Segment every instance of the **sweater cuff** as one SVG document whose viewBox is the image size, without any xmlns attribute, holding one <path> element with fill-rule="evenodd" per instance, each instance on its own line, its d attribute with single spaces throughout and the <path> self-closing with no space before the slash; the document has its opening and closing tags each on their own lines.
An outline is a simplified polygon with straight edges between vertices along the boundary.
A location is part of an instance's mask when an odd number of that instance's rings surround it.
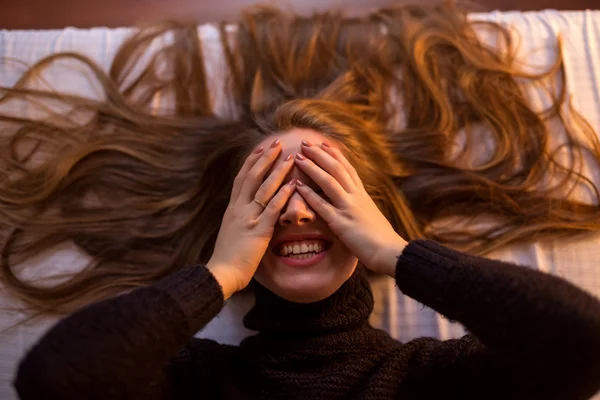
<svg viewBox="0 0 600 400">
<path fill-rule="evenodd" d="M 444 299 L 452 282 L 451 276 L 453 272 L 457 272 L 463 254 L 443 246 L 435 241 L 422 239 L 418 239 L 409 242 L 405 248 L 396 265 L 395 278 L 398 288 L 405 294 L 420 302 L 429 304 L 433 306 Z"/>
<path fill-rule="evenodd" d="M 168 293 L 180 306 L 187 318 L 190 331 L 190 335 L 194 335 L 217 315 L 223 307 L 224 303 L 222 288 L 207 268 L 203 265 L 198 265 L 185 268 L 163 279 L 156 284 L 155 287 Z"/>
</svg>

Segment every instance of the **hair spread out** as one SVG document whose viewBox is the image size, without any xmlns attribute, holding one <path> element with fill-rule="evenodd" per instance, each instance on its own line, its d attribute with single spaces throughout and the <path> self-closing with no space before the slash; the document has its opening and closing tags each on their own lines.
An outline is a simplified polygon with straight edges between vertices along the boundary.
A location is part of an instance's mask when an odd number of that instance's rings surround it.
<svg viewBox="0 0 600 400">
<path fill-rule="evenodd" d="M 311 128 L 336 141 L 357 170 L 369 194 L 404 239 L 426 238 L 479 256 L 511 243 L 599 230 L 598 189 L 577 167 L 586 152 L 593 168 L 600 162 L 600 151 L 594 130 L 573 108 L 566 94 L 560 39 L 556 44 L 557 56 L 552 65 L 535 73 L 517 61 L 515 39 L 509 28 L 490 22 L 476 22 L 451 4 L 389 7 L 356 19 L 328 10 L 305 18 L 270 7 L 249 8 L 236 24 L 217 24 L 223 67 L 209 72 L 205 62 L 207 52 L 195 23 L 168 23 L 136 30 L 119 48 L 108 71 L 79 53 L 60 53 L 44 58 L 29 68 L 13 86 L 0 88 L 0 199 L 1 279 L 6 288 L 37 313 L 64 314 L 93 301 L 152 283 L 184 266 L 209 260 L 234 179 L 245 157 L 268 135 L 298 127 Z M 89 265 L 52 286 L 19 277 L 18 266 L 65 243 L 73 244 L 91 256 Z M 38 85 L 45 68 L 65 60 L 80 64 L 101 90 L 97 99 L 44 88 Z M 543 88 L 552 105 L 542 110 L 533 110 L 527 91 L 532 88 Z M 591 190 L 591 202 L 571 198 L 573 190 L 583 185 Z M 559 134 L 566 138 L 564 145 L 552 150 L 549 142 Z M 219 111 L 215 105 L 216 92 L 229 94 Z M 19 112 L 19 103 L 37 111 L 36 118 Z M 495 38 L 492 45 L 479 37 L 483 31 Z M 154 105 L 157 98 L 170 100 L 159 110 Z M 466 223 L 439 224 L 451 217 Z M 157 41 L 162 44 L 150 55 L 149 48 Z M 475 224 L 480 217 L 489 218 L 486 225 Z"/>
</svg>

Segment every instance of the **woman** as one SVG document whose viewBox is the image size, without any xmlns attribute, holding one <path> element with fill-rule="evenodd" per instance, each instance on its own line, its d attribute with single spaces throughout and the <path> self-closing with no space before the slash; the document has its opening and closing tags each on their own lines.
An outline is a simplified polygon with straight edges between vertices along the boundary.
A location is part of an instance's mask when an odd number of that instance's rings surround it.
<svg viewBox="0 0 600 400">
<path fill-rule="evenodd" d="M 560 278 L 509 264 L 466 255 L 428 240 L 404 241 L 372 202 L 355 170 L 334 143 L 316 146 L 311 143 L 329 139 L 317 131 L 296 128 L 280 134 L 265 151 L 271 137 L 249 156 L 237 176 L 212 257 L 206 264 L 186 268 L 154 285 L 82 309 L 53 327 L 21 364 L 15 385 L 21 398 L 91 399 L 206 398 L 323 398 L 516 399 L 589 399 L 600 387 L 600 301 Z M 473 332 L 458 340 L 441 341 L 424 337 L 402 345 L 367 323 L 374 302 L 365 275 L 356 269 L 358 259 L 368 269 L 394 277 L 401 291 L 463 325 Z M 221 345 L 209 339 L 190 339 L 218 314 L 227 298 L 246 287 L 253 276 L 258 283 L 255 307 L 244 317 L 245 326 L 260 333 L 244 340 L 239 347 Z M 319 186 L 330 201 L 323 199 L 316 191 Z"/>
<path fill-rule="evenodd" d="M 230 119 L 217 117 L 211 104 L 195 27 L 173 27 L 173 40 L 139 76 L 128 76 L 143 47 L 161 31 L 144 31 L 123 44 L 108 75 L 83 58 L 102 83 L 107 97 L 100 102 L 22 87 L 45 63 L 38 65 L 13 88 L 6 88 L 8 99 L 37 95 L 66 103 L 72 110 L 42 121 L 5 116 L 19 127 L 1 159 L 21 176 L 2 182 L 3 220 L 8 232 L 3 255 L 3 278 L 13 292 L 39 311 L 70 312 L 83 303 L 138 286 L 144 287 L 82 308 L 52 328 L 23 360 L 14 384 L 22 398 L 396 398 L 588 398 L 598 389 L 600 305 L 593 296 L 554 276 L 458 252 L 423 236 L 482 252 L 533 235 L 543 237 L 599 228 L 597 207 L 568 199 L 558 202 L 550 195 L 570 184 L 574 171 L 558 164 L 545 145 L 551 132 L 545 122 L 554 117 L 570 135 L 573 127 L 563 120 L 564 88 L 552 93 L 553 107 L 540 112 L 532 111 L 515 78 L 538 82 L 561 75 L 562 59 L 541 75 L 526 74 L 512 64 L 508 31 L 494 25 L 508 53 L 481 44 L 464 15 L 446 7 L 403 7 L 379 11 L 364 19 L 345 19 L 330 13 L 302 19 L 267 9 L 244 17 L 233 46 L 222 36 L 233 92 Z M 444 342 L 422 337 L 404 345 L 367 325 L 373 302 L 364 269 L 393 276 L 402 292 L 467 327 L 469 336 Z M 16 262 L 69 239 L 95 257 L 97 263 L 55 287 L 38 287 L 17 278 L 11 268 Z M 236 347 L 190 338 L 217 314 L 228 297 L 247 286 L 254 277 L 256 304 L 244 319 L 246 327 L 261 332 Z M 481 165 L 467 165 L 464 153 L 452 156 L 450 138 L 478 124 L 490 128 L 497 137 L 498 151 Z M 486 212 L 504 218 L 488 231 L 454 229 L 426 231 L 429 222 L 448 215 L 476 215 Z M 146 106 L 165 87 L 175 99 L 175 107 L 166 115 L 149 113 Z M 40 145 L 59 155 L 35 167 L 28 165 Z M 538 184 L 557 170 L 570 172 L 559 185 L 546 189 Z M 390 106 L 400 93 L 407 113 L 404 124 L 396 120 Z M 14 148 L 35 138 L 39 146 L 23 154 Z M 80 123 L 70 116 L 91 112 L 92 117 Z M 173 74 L 165 76 L 158 72 L 165 61 Z M 570 150 L 585 146 L 572 139 Z M 587 148 L 599 160 L 598 148 Z"/>
</svg>

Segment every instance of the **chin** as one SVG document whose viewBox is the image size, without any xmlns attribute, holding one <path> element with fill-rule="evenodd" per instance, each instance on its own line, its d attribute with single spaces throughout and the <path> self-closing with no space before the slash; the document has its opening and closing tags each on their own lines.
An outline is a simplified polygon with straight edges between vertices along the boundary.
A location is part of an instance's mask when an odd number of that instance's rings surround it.
<svg viewBox="0 0 600 400">
<path fill-rule="evenodd" d="M 270 279 L 266 282 L 260 278 L 259 283 L 283 299 L 293 302 L 306 304 L 316 302 L 324 299 L 330 296 L 338 290 L 344 282 L 324 282 L 324 277 L 321 278 L 308 276 L 303 279 L 297 276 L 292 279 L 282 279 L 281 281 Z"/>
<path fill-rule="evenodd" d="M 279 296 L 286 300 L 297 303 L 306 304 L 316 302 L 324 299 L 332 295 L 335 291 L 331 291 L 303 290 L 299 290 L 284 290 L 280 293 L 274 292 Z"/>
</svg>

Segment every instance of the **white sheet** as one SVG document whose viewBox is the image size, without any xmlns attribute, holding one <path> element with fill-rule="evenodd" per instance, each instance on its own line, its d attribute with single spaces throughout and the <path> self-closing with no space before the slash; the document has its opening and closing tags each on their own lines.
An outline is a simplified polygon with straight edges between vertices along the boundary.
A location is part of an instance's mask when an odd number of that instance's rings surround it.
<svg viewBox="0 0 600 400">
<path fill-rule="evenodd" d="M 575 95 L 575 105 L 597 131 L 600 126 L 600 11 L 562 12 L 549 10 L 541 12 L 496 12 L 484 14 L 472 14 L 471 18 L 490 20 L 507 23 L 515 27 L 522 37 L 522 57 L 528 61 L 544 65 L 552 60 L 553 53 L 542 47 L 553 45 L 558 34 L 563 35 L 568 92 Z M 514 262 L 561 276 L 600 297 L 600 234 L 590 234 L 587 239 L 552 241 L 530 245 L 518 245 L 491 253 L 488 257 Z M 56 51 L 75 51 L 91 57 L 107 69 L 118 46 L 132 30 L 126 28 L 112 29 L 100 28 L 84 30 L 70 28 L 62 30 L 38 31 L 0 31 L 0 57 L 13 57 L 30 63 Z M 405 342 L 421 336 L 432 336 L 442 339 L 457 338 L 465 333 L 461 325 L 449 322 L 436 313 L 400 293 L 391 279 L 382 278 L 372 283 L 376 301 L 376 308 L 371 320 L 374 325 L 387 330 L 394 337 Z M 55 321 L 50 319 L 31 325 L 23 326 L 0 335 L 0 400 L 16 399 L 11 383 L 17 363 L 24 353 Z M 242 327 L 241 318 L 251 306 L 252 298 L 233 297 L 223 310 L 198 336 L 214 338 L 223 343 L 237 344 L 245 336 L 251 333 Z M 55 265 L 56 270 L 77 268 L 86 257 L 67 245 L 47 256 L 30 263 L 23 273 L 29 276 L 38 275 L 31 267 L 40 264 Z M 204 45 L 209 73 L 219 69 L 221 49 L 216 37 L 217 31 L 213 25 L 203 25 L 199 29 Z M 86 94 L 93 94 L 93 85 L 55 68 L 47 75 L 55 88 Z M 0 64 L 0 81 L 4 86 L 14 83 L 22 71 L 13 64 Z M 20 316 L 2 313 L 0 317 L 0 330 L 9 325 Z M 10 304 L 12 300 L 0 295 L 0 306 Z M 535 106 L 543 106 L 544 100 L 540 97 L 534 100 Z M 219 82 L 215 82 L 214 93 L 219 96 Z M 223 103 L 222 95 L 217 101 Z"/>
</svg>

